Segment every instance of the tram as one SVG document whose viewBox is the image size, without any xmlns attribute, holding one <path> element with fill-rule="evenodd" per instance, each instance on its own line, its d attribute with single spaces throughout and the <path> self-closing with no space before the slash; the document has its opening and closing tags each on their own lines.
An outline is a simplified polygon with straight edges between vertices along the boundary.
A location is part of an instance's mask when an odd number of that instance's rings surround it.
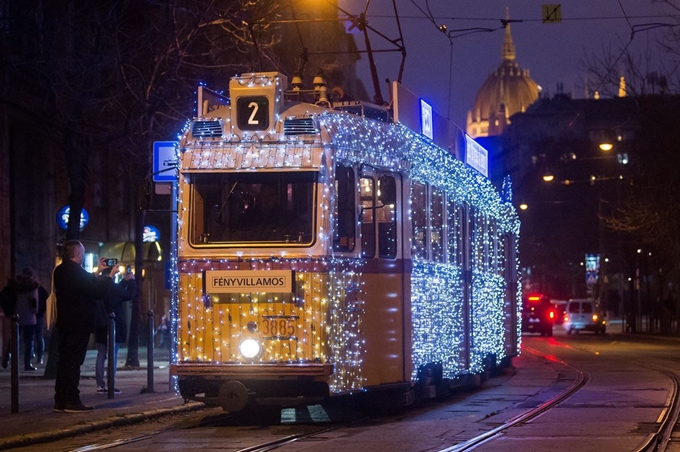
<svg viewBox="0 0 680 452">
<path fill-rule="evenodd" d="M 283 73 L 247 73 L 230 79 L 228 102 L 199 101 L 199 116 L 188 122 L 178 145 L 178 226 L 175 280 L 177 291 L 177 355 L 171 367 L 183 398 L 220 406 L 232 413 L 253 406 L 295 406 L 347 394 L 386 394 L 405 406 L 419 397 L 432 398 L 457 385 L 481 380 L 496 365 L 505 364 L 519 353 L 521 300 L 517 248 L 519 225 L 517 213 L 484 176 L 455 157 L 465 138 L 459 130 L 450 150 L 442 148 L 431 139 L 397 122 L 389 109 L 369 104 L 330 102 L 318 88 L 316 102 L 302 102 L 300 90 L 290 89 Z"/>
</svg>

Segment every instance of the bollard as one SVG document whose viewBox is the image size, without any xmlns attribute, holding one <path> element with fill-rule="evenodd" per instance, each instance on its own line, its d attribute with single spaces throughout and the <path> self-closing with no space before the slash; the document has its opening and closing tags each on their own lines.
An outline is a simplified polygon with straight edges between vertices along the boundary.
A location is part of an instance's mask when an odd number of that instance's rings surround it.
<svg viewBox="0 0 680 452">
<path fill-rule="evenodd" d="M 153 366 L 154 344 L 154 314 L 152 310 L 149 310 L 147 314 L 148 316 L 148 333 L 147 360 L 147 392 L 152 393 L 154 392 L 154 383 Z"/>
<path fill-rule="evenodd" d="M 107 352 L 108 356 L 107 367 L 107 387 L 108 385 L 107 396 L 108 399 L 113 399 L 115 392 L 115 384 L 114 380 L 116 367 L 117 363 L 115 358 L 115 320 L 114 322 L 115 314 L 110 312 L 108 323 L 107 346 L 108 350 Z"/>
<path fill-rule="evenodd" d="M 11 360 L 11 413 L 19 413 L 19 371 L 18 367 L 19 361 L 19 325 L 18 327 L 19 316 L 15 314 L 11 316 L 11 336 L 10 340 Z"/>
</svg>

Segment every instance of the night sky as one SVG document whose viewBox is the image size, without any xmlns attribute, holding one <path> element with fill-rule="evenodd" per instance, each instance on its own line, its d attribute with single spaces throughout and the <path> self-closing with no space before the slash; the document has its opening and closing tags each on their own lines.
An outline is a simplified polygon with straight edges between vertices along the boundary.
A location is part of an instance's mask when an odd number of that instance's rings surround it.
<svg viewBox="0 0 680 452">
<path fill-rule="evenodd" d="M 529 69 L 531 77 L 543 88 L 543 94 L 553 95 L 561 82 L 565 92 L 577 99 L 585 96 L 584 80 L 588 74 L 583 65 L 588 55 L 618 54 L 631 40 L 631 30 L 637 30 L 628 48 L 639 54 L 650 50 L 655 66 L 663 58 L 667 67 L 675 67 L 656 45 L 656 40 L 664 28 L 656 27 L 644 32 L 645 24 L 674 24 L 680 12 L 657 0 L 573 0 L 561 4 L 562 23 L 543 23 L 541 5 L 545 3 L 531 0 L 515 1 L 485 0 L 396 0 L 407 54 L 403 82 L 406 87 L 433 105 L 435 110 L 464 128 L 467 111 L 471 109 L 478 89 L 490 73 L 500 64 L 503 35 L 500 19 L 505 18 L 505 11 L 508 6 L 511 20 L 522 21 L 511 23 L 511 30 L 516 49 L 516 60 L 523 69 Z M 370 0 L 367 15 L 369 24 L 391 39 L 397 39 L 399 35 L 391 0 Z M 385 79 L 396 80 L 401 59 L 400 53 L 376 53 L 377 68 L 383 96 L 387 97 Z M 351 13 L 358 14 L 366 7 L 366 0 L 339 0 L 340 6 Z M 368 69 L 367 58 L 363 56 L 358 69 L 370 95 L 374 93 Z M 393 49 L 393 44 L 371 33 L 371 43 L 374 50 Z M 487 28 L 496 30 L 471 33 L 453 31 L 472 28 Z M 452 40 L 437 28 L 445 24 Z M 363 35 L 356 35 L 356 41 L 363 49 Z M 592 94 L 596 80 L 588 82 Z M 433 20 L 427 18 L 428 4 Z"/>
</svg>

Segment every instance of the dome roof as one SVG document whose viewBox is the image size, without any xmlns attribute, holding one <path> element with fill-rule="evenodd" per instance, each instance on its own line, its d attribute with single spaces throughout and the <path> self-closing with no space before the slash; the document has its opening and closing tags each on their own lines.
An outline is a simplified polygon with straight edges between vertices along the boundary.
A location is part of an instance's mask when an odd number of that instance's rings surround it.
<svg viewBox="0 0 680 452">
<path fill-rule="evenodd" d="M 518 112 L 522 112 L 539 97 L 539 86 L 530 78 L 528 70 L 521 69 L 515 61 L 515 48 L 512 38 L 509 23 L 505 28 L 505 34 L 502 53 L 502 61 L 500 65 L 486 80 L 481 87 L 476 97 L 473 110 L 468 113 L 467 126 L 467 133 L 473 137 L 496 135 L 500 134 L 509 122 L 509 117 Z"/>
</svg>

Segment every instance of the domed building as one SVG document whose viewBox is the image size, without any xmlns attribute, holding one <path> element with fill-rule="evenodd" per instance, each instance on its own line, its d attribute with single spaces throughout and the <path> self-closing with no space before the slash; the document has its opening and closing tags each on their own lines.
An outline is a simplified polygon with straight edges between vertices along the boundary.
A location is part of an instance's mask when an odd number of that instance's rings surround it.
<svg viewBox="0 0 680 452">
<path fill-rule="evenodd" d="M 466 131 L 472 138 L 500 135 L 510 122 L 510 118 L 513 114 L 525 111 L 528 106 L 538 99 L 540 88 L 536 82 L 529 77 L 529 71 L 521 68 L 515 61 L 515 46 L 512 39 L 510 25 L 506 24 L 502 52 L 502 61 L 499 67 L 488 77 L 479 90 L 472 110 L 468 112 Z M 510 17 L 506 12 L 506 18 Z"/>
</svg>

